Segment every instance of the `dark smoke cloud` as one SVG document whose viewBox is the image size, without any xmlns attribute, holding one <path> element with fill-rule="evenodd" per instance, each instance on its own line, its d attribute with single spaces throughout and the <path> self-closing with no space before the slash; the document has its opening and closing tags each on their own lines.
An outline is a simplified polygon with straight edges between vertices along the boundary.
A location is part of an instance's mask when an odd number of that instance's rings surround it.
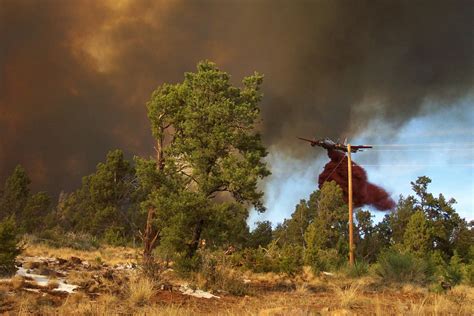
<svg viewBox="0 0 474 316">
<path fill-rule="evenodd" d="M 472 1 L 241 1 L 121 1 L 0 0 L 0 182 L 18 162 L 26 165 L 36 187 L 56 192 L 61 189 L 71 189 L 79 183 L 79 177 L 91 171 L 110 148 L 120 147 L 130 154 L 152 155 L 153 149 L 144 105 L 152 90 L 163 82 L 182 81 L 183 72 L 193 70 L 197 61 L 209 58 L 233 75 L 234 82 L 256 70 L 265 74 L 262 131 L 265 142 L 274 150 L 304 158 L 309 152 L 293 140 L 296 136 L 349 136 L 360 131 L 374 117 L 389 118 L 394 125 L 417 114 L 423 102 L 432 99 L 449 106 L 473 88 L 473 6 Z"/>
<path fill-rule="evenodd" d="M 353 201 L 354 207 L 360 207 L 366 205 L 372 206 L 378 210 L 383 211 L 389 210 L 395 208 L 395 203 L 388 193 L 382 188 L 369 182 L 367 176 L 366 171 L 360 166 L 353 162 L 352 163 Z M 318 179 L 319 187 L 320 189 L 326 181 L 334 181 L 342 188 L 344 200 L 348 202 L 348 162 L 347 157 L 344 153 L 333 150 L 328 150 L 328 155 L 330 160 L 325 166 Z"/>
</svg>

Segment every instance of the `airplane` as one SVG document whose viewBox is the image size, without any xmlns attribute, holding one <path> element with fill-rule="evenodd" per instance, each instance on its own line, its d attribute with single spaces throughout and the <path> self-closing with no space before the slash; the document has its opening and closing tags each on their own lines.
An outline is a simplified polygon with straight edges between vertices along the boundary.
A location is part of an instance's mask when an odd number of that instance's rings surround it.
<svg viewBox="0 0 474 316">
<path fill-rule="evenodd" d="M 328 150 L 336 150 L 344 152 L 348 153 L 347 152 L 347 146 L 346 144 L 337 143 L 328 138 L 326 138 L 318 140 L 312 140 L 304 138 L 298 137 L 298 139 L 305 141 L 310 142 L 311 146 L 318 146 L 324 148 Z M 372 148 L 372 146 L 366 145 L 351 145 L 351 153 L 355 153 L 364 149 L 368 148 Z"/>
</svg>

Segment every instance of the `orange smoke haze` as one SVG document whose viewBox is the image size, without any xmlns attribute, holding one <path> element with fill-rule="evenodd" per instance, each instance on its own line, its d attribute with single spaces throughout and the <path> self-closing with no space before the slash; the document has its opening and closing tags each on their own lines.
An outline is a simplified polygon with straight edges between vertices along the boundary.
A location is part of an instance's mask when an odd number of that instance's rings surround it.
<svg viewBox="0 0 474 316">
<path fill-rule="evenodd" d="M 316 135 L 334 137 L 359 131 L 371 119 L 377 116 L 389 118 L 395 125 L 416 114 L 424 100 L 433 98 L 449 106 L 473 88 L 472 9 L 472 1 L 269 1 L 120 1 L 0 0 L 0 182 L 4 180 L 16 164 L 22 163 L 32 176 L 34 187 L 55 192 L 74 189 L 80 182 L 80 176 L 89 173 L 111 148 L 123 148 L 127 154 L 153 155 L 153 147 L 144 106 L 152 90 L 164 82 L 181 82 L 184 71 L 192 71 L 199 60 L 210 59 L 232 75 L 236 85 L 243 76 L 257 71 L 265 74 L 262 132 L 266 145 L 293 155 L 305 155 L 292 143 L 296 135 Z"/>
</svg>

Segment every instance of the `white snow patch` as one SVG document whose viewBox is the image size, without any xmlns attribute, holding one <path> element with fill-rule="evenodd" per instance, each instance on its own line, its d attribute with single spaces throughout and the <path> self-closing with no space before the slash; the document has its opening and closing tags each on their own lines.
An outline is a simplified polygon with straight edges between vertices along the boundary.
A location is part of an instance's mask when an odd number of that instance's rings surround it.
<svg viewBox="0 0 474 316">
<path fill-rule="evenodd" d="M 212 294 L 208 292 L 198 289 L 194 290 L 189 287 L 188 284 L 182 284 L 179 289 L 183 294 L 192 296 L 200 298 L 207 298 L 205 299 L 215 298 L 220 299 L 220 297 Z"/>
<path fill-rule="evenodd" d="M 50 278 L 47 276 L 36 274 L 29 273 L 27 269 L 21 267 L 17 269 L 16 275 L 33 279 L 39 286 L 46 286 L 50 283 Z M 59 278 L 58 281 L 58 287 L 52 290 L 54 291 L 72 293 L 77 287 L 78 289 L 78 285 L 68 284 L 66 283 L 64 278 Z"/>
</svg>

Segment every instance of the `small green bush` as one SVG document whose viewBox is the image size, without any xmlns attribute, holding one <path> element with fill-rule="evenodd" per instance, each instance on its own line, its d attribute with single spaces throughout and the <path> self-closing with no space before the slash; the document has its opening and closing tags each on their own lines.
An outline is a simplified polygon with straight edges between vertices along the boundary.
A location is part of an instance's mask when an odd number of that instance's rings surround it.
<svg viewBox="0 0 474 316">
<path fill-rule="evenodd" d="M 303 264 L 302 251 L 302 247 L 300 246 L 288 244 L 283 246 L 279 251 L 278 262 L 278 271 L 286 274 L 292 276 L 301 271 Z"/>
<path fill-rule="evenodd" d="M 368 264 L 364 261 L 355 261 L 354 265 L 353 266 L 347 265 L 345 269 L 345 273 L 348 277 L 355 278 L 363 276 L 367 274 L 369 269 L 369 268 Z"/>
<path fill-rule="evenodd" d="M 346 259 L 341 256 L 336 249 L 316 249 L 311 252 L 306 251 L 305 256 L 305 262 L 311 267 L 314 272 L 318 273 L 322 271 L 335 271 L 345 264 Z"/>
<path fill-rule="evenodd" d="M 231 263 L 227 261 L 224 254 L 220 252 L 212 252 L 205 250 L 199 251 L 200 257 L 200 263 L 199 270 L 194 275 L 194 279 L 201 279 L 205 280 L 201 285 L 205 290 L 220 291 L 224 291 L 234 295 L 241 296 L 248 293 L 249 287 L 238 275 L 234 274 Z"/>
<path fill-rule="evenodd" d="M 4 276 L 14 274 L 16 270 L 15 264 L 15 260 L 17 256 L 21 253 L 22 249 L 19 245 L 19 238 L 17 232 L 17 227 L 15 221 L 13 217 L 9 217 L 0 222 L 0 275 Z"/>
<path fill-rule="evenodd" d="M 453 286 L 458 284 L 461 283 L 462 277 L 463 279 L 463 274 L 461 260 L 457 253 L 455 253 L 451 258 L 449 263 L 450 264 L 446 266 L 444 273 L 444 279 Z"/>
<path fill-rule="evenodd" d="M 274 272 L 278 272 L 279 269 L 277 264 L 271 254 L 269 254 L 264 248 L 260 247 L 256 249 L 248 248 L 244 250 L 242 255 L 244 263 L 245 268 L 257 273 Z"/>
<path fill-rule="evenodd" d="M 391 282 L 409 282 L 420 283 L 425 281 L 426 277 L 425 273 L 426 269 L 426 266 L 422 260 L 418 259 L 410 253 L 401 253 L 393 250 L 389 250 L 380 254 L 378 258 L 378 264 L 376 268 L 376 273 L 384 279 L 384 281 Z"/>
<path fill-rule="evenodd" d="M 103 239 L 105 243 L 106 243 L 112 246 L 124 246 L 127 244 L 127 240 L 123 237 L 122 230 L 123 229 L 111 227 L 105 231 Z"/>
<path fill-rule="evenodd" d="M 243 262 L 244 267 L 257 273 L 273 272 L 278 273 L 284 273 L 289 275 L 293 275 L 297 273 L 302 269 L 303 263 L 302 250 L 301 246 L 293 245 L 289 244 L 279 247 L 276 242 L 272 242 L 268 245 L 268 249 L 260 247 L 256 249 L 250 248 L 245 249 L 242 253 L 241 259 Z"/>
<path fill-rule="evenodd" d="M 474 286 L 474 261 L 471 261 L 471 262 L 465 265 L 464 264 L 463 275 L 463 282 L 468 285 L 470 286 Z"/>
<path fill-rule="evenodd" d="M 74 249 L 79 250 L 92 250 L 100 248 L 100 242 L 96 237 L 86 233 L 65 232 L 56 228 L 52 229 L 46 230 L 39 234 L 35 242 L 39 242 L 44 243 L 52 247 L 58 248 L 65 247 Z"/>
<path fill-rule="evenodd" d="M 189 277 L 192 271 L 193 272 L 197 272 L 199 271 L 201 267 L 202 261 L 201 254 L 197 253 L 191 258 L 186 257 L 184 253 L 182 254 L 178 254 L 175 259 L 174 266 L 173 266 L 176 270 L 178 273 L 184 277 Z"/>
</svg>

